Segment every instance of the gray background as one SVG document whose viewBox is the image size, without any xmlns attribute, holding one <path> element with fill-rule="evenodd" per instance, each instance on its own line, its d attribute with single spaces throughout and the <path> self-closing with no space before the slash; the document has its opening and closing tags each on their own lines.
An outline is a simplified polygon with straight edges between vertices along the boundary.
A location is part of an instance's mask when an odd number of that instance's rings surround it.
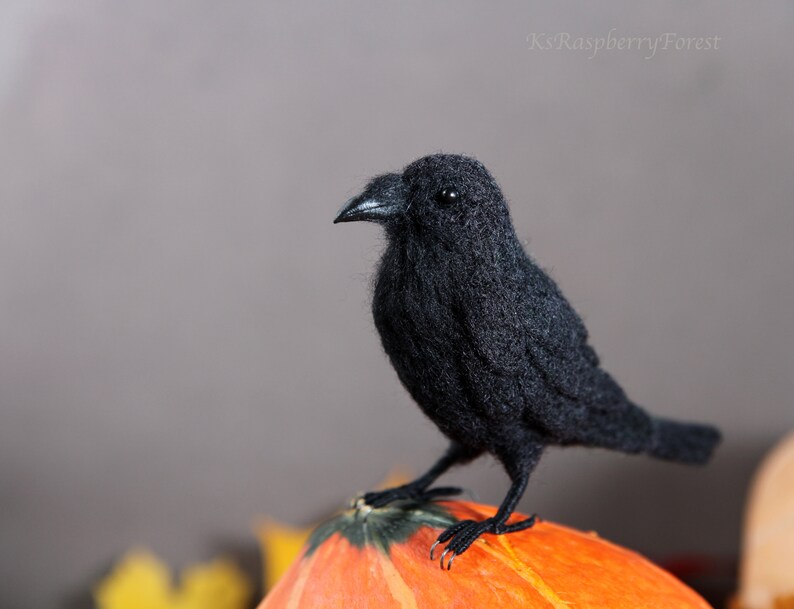
<svg viewBox="0 0 794 609">
<path fill-rule="evenodd" d="M 634 398 L 660 414 L 717 422 L 726 440 L 712 466 L 699 470 L 595 451 L 550 452 L 533 478 L 522 509 L 588 529 L 657 557 L 685 552 L 736 553 L 745 485 L 763 450 L 794 425 L 792 335 L 794 230 L 794 5 L 790 2 L 507 2 L 299 3 L 6 0 L 0 8 L 0 606 L 14 608 L 79 605 L 91 580 L 132 544 L 147 545 L 178 566 L 238 547 L 253 553 L 251 524 L 260 513 L 304 525 L 376 482 L 396 463 L 419 472 L 441 452 L 443 439 L 406 396 L 382 353 L 369 316 L 368 278 L 383 241 L 375 226 L 330 224 L 336 209 L 371 176 L 437 150 L 474 154 L 490 167 L 510 198 L 517 230 L 585 318 L 603 361 Z M 586 53 L 529 50 L 526 38 L 533 31 L 605 36 L 612 27 L 617 35 L 720 35 L 719 51 L 668 51 L 646 61 L 637 51 Z M 474 489 L 483 501 L 500 501 L 508 482 L 498 466 L 486 460 L 447 477 Z"/>
</svg>

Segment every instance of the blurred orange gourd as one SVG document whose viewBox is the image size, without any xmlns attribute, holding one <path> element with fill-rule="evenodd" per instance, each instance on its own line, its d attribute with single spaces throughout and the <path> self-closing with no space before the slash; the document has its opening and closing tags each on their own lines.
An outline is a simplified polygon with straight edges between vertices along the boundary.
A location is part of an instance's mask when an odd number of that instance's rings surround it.
<svg viewBox="0 0 794 609">
<path fill-rule="evenodd" d="M 350 509 L 316 528 L 297 560 L 261 604 L 258 609 L 317 609 L 332 607 L 348 609 L 499 608 L 576 609 L 599 608 L 622 609 L 706 609 L 710 606 L 691 589 L 641 556 L 603 540 L 593 533 L 585 533 L 548 522 L 540 522 L 531 529 L 506 535 L 484 535 L 447 570 L 429 560 L 429 549 L 441 530 L 459 519 L 481 519 L 493 515 L 495 508 L 468 502 L 447 502 L 391 506 L 375 510 Z"/>
</svg>

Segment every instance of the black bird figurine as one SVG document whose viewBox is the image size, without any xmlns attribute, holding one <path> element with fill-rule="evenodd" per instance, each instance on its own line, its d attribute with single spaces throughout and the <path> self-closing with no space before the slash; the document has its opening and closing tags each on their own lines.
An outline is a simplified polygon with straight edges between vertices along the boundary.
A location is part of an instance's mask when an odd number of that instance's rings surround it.
<svg viewBox="0 0 794 609">
<path fill-rule="evenodd" d="M 464 155 L 434 154 L 413 162 L 400 173 L 390 173 L 373 178 L 362 193 L 347 203 L 334 219 L 335 223 L 365 220 L 381 224 L 388 241 L 377 271 L 372 308 L 374 319 L 385 350 L 401 381 L 424 412 L 452 442 L 444 455 L 426 474 L 403 486 L 363 495 L 364 503 L 376 508 L 397 500 L 422 500 L 461 492 L 456 488 L 429 488 L 445 470 L 489 452 L 501 462 L 513 483 L 495 515 L 483 521 L 460 521 L 443 532 L 433 546 L 446 544 L 440 563 L 447 567 L 483 533 L 502 534 L 530 528 L 537 518 L 507 524 L 546 445 L 599 447 L 689 464 L 706 463 L 719 441 L 720 433 L 711 426 L 681 423 L 652 416 L 629 400 L 617 382 L 601 368 L 582 321 L 551 278 L 526 255 L 514 231 L 505 198 L 495 180 L 481 163 Z"/>
</svg>

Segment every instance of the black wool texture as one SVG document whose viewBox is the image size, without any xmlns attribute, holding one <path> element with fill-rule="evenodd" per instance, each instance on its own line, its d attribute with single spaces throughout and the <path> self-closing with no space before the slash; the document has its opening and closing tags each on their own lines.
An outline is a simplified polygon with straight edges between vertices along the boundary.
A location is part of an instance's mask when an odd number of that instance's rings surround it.
<svg viewBox="0 0 794 609">
<path fill-rule="evenodd" d="M 379 176 L 338 216 L 337 221 L 371 219 L 384 226 L 388 241 L 374 280 L 373 316 L 385 350 L 403 385 L 428 417 L 452 442 L 448 464 L 467 461 L 487 451 L 497 456 L 514 482 L 528 476 L 546 446 L 593 446 L 691 464 L 707 462 L 719 440 L 719 432 L 711 426 L 681 423 L 654 417 L 628 399 L 621 387 L 600 365 L 582 321 L 551 278 L 525 252 L 514 231 L 507 204 L 501 190 L 486 168 L 472 157 L 438 154 L 418 159 L 399 173 Z M 509 514 L 518 497 L 508 498 L 503 506 Z M 519 497 L 526 483 L 514 487 Z"/>
</svg>

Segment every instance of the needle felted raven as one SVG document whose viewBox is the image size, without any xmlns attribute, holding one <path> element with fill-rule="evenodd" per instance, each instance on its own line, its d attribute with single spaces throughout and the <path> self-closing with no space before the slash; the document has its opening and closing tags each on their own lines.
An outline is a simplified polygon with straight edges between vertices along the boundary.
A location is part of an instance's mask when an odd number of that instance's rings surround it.
<svg viewBox="0 0 794 609">
<path fill-rule="evenodd" d="M 721 436 L 714 427 L 681 423 L 652 416 L 629 400 L 615 380 L 601 368 L 582 321 L 551 278 L 528 257 L 516 236 L 502 191 L 484 166 L 473 158 L 436 153 L 411 163 L 401 172 L 377 176 L 337 214 L 334 223 L 367 220 L 383 225 L 388 241 L 380 263 L 374 287 L 373 316 L 384 347 L 401 381 L 419 406 L 452 442 L 446 453 L 427 473 L 407 485 L 363 495 L 369 506 L 378 507 L 399 499 L 424 499 L 460 492 L 454 488 L 429 488 L 432 483 L 451 466 L 469 461 L 488 451 L 503 464 L 513 484 L 495 515 L 483 521 L 460 521 L 443 532 L 434 545 L 447 543 L 441 559 L 442 568 L 469 547 L 483 533 L 503 534 L 532 527 L 535 517 L 507 524 L 546 445 L 576 445 L 593 446 L 697 465 L 708 461 Z"/>
</svg>

